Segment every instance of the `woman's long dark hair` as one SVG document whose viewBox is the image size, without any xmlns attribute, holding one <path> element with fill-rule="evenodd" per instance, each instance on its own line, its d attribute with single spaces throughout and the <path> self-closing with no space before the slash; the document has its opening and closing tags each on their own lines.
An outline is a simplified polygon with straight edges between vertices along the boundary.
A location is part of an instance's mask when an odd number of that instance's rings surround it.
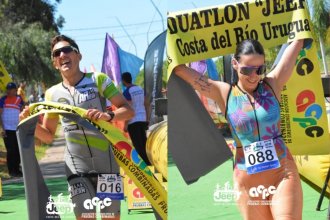
<svg viewBox="0 0 330 220">
<path fill-rule="evenodd" d="M 236 50 L 236 51 L 233 57 L 238 61 L 239 61 L 242 55 L 251 55 L 256 54 L 265 56 L 264 48 L 263 47 L 260 43 L 259 41 L 252 39 L 247 39 L 242 41 L 237 45 Z M 237 84 L 238 80 L 238 75 L 235 69 L 233 67 L 232 70 L 231 84 Z"/>
<path fill-rule="evenodd" d="M 235 51 L 234 58 L 238 61 L 239 61 L 242 55 L 246 55 L 257 54 L 265 56 L 264 50 L 262 45 L 261 45 L 259 41 L 252 39 L 246 39 L 238 44 L 236 48 L 236 53 Z"/>
</svg>

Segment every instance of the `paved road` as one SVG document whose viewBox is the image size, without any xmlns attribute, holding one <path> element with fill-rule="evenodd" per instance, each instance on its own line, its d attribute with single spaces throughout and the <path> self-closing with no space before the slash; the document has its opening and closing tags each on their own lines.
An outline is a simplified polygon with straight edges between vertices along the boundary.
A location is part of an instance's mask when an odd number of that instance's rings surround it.
<svg viewBox="0 0 330 220">
<path fill-rule="evenodd" d="M 64 155 L 65 144 L 65 140 L 63 136 L 54 140 L 50 147 L 46 150 L 45 155 L 39 162 L 42 174 L 44 175 L 44 178 L 54 178 L 61 177 L 65 176 Z M 24 181 L 23 180 L 23 178 L 12 178 L 7 180 L 3 180 L 3 184 L 15 183 Z"/>
<path fill-rule="evenodd" d="M 65 140 L 62 136 L 62 138 L 55 139 L 50 148 L 46 150 L 46 154 L 45 155 L 39 162 L 42 174 L 44 175 L 44 178 L 52 178 L 61 177 L 65 176 L 64 155 L 65 144 Z"/>
</svg>

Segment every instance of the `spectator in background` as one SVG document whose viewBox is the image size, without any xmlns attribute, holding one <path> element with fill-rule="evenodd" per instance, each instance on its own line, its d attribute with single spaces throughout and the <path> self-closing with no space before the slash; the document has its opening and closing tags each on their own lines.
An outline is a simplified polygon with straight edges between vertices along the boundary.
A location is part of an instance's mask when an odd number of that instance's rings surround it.
<svg viewBox="0 0 330 220">
<path fill-rule="evenodd" d="M 146 112 L 147 107 L 145 99 L 144 90 L 140 87 L 136 85 L 132 84 L 132 75 L 128 72 L 122 73 L 122 82 L 126 88 L 123 94 L 124 96 L 131 105 L 135 111 L 135 115 L 133 119 L 126 121 L 127 125 L 127 129 L 134 146 L 141 158 L 145 161 L 147 165 L 151 165 L 146 153 L 146 142 L 147 138 L 146 135 L 146 131 L 148 126 Z"/>
<path fill-rule="evenodd" d="M 17 95 L 17 87 L 15 83 L 11 82 L 6 85 L 7 95 L 3 96 L 0 100 L 0 110 L 1 118 L 0 116 L 1 134 L 2 138 L 3 136 L 5 146 L 7 151 L 7 165 L 10 176 L 15 177 L 21 177 L 22 173 L 19 168 L 20 162 L 20 157 L 16 133 L 17 126 L 19 122 L 19 115 L 24 105 L 24 102 L 21 96 Z"/>
<path fill-rule="evenodd" d="M 25 103 L 27 103 L 28 100 L 27 100 L 25 92 L 26 83 L 25 81 L 21 81 L 19 87 L 17 91 L 17 94 L 20 95 L 24 102 Z"/>
<path fill-rule="evenodd" d="M 40 95 L 38 95 L 38 102 L 42 102 L 45 101 L 45 94 L 43 93 Z"/>
<path fill-rule="evenodd" d="M 32 90 L 32 91 L 31 95 L 30 95 L 28 100 L 29 104 L 34 103 L 38 101 L 36 91 Z"/>
</svg>

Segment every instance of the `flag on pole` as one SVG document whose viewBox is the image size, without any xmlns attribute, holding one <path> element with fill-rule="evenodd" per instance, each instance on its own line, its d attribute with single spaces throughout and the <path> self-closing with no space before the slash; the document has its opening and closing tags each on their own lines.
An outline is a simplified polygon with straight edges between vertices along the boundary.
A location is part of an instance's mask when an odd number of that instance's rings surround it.
<svg viewBox="0 0 330 220">
<path fill-rule="evenodd" d="M 165 47 L 166 35 L 166 30 L 160 34 L 150 43 L 145 54 L 144 61 L 145 59 L 144 66 L 144 83 L 145 99 L 151 105 L 150 109 L 149 121 L 150 125 L 159 122 L 158 118 L 155 114 L 155 99 L 163 97 L 162 92 L 163 60 Z"/>
<path fill-rule="evenodd" d="M 120 76 L 120 66 L 118 54 L 117 50 L 118 46 L 116 42 L 110 37 L 108 33 L 106 33 L 105 45 L 104 50 L 103 56 L 102 67 L 101 72 L 105 73 L 113 80 L 115 85 L 118 86 L 120 82 L 121 77 Z"/>
<path fill-rule="evenodd" d="M 206 59 L 207 69 L 208 75 L 210 79 L 219 81 L 220 80 L 219 75 L 216 69 L 216 66 L 213 60 L 211 59 Z"/>
<path fill-rule="evenodd" d="M 118 48 L 118 52 L 120 63 L 120 69 L 121 73 L 128 72 L 130 72 L 132 77 L 132 82 L 134 83 L 137 76 L 140 70 L 141 65 L 143 64 L 143 60 L 136 56 L 123 50 L 119 47 Z"/>
<path fill-rule="evenodd" d="M 120 48 L 118 44 L 114 40 L 114 39 L 110 37 L 108 33 L 106 35 L 104 52 L 103 56 L 102 67 L 101 71 L 109 75 L 114 82 L 117 87 L 121 82 L 121 74 L 124 72 L 130 72 L 134 81 L 136 77 L 140 70 L 141 65 L 143 64 L 143 60 L 132 54 L 125 51 Z"/>
</svg>

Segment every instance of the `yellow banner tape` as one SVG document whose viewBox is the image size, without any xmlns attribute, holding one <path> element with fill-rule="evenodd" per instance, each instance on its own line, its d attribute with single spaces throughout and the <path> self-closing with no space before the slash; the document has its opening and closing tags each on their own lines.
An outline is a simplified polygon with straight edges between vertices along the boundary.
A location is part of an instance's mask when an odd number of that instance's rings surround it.
<svg viewBox="0 0 330 220">
<path fill-rule="evenodd" d="M 88 121 L 94 126 L 112 143 L 112 149 L 117 162 L 122 167 L 126 174 L 130 177 L 143 193 L 159 214 L 163 219 L 167 219 L 167 195 L 166 191 L 152 173 L 133 147 L 131 143 L 118 128 L 107 122 L 99 120 L 100 121 Z M 31 117 L 29 117 L 20 122 L 21 124 L 30 119 L 33 115 L 45 113 L 55 113 L 59 114 L 64 113 L 69 113 L 78 115 L 84 119 L 87 110 L 78 107 L 52 102 L 43 102 L 41 103 L 36 103 L 29 105 Z"/>
</svg>

